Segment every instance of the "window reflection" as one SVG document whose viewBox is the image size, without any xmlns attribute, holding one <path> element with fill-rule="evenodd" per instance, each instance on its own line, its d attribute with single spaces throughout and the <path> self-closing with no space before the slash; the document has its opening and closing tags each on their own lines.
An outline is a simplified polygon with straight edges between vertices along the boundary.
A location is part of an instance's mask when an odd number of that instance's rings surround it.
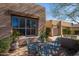
<svg viewBox="0 0 79 59">
<path fill-rule="evenodd" d="M 20 27 L 23 28 L 25 27 L 25 18 L 23 17 L 19 17 L 20 23 Z"/>
<path fill-rule="evenodd" d="M 18 28 L 20 23 L 19 19 L 17 18 L 19 17 L 13 16 L 12 17 L 12 27 L 14 28 Z"/>
</svg>

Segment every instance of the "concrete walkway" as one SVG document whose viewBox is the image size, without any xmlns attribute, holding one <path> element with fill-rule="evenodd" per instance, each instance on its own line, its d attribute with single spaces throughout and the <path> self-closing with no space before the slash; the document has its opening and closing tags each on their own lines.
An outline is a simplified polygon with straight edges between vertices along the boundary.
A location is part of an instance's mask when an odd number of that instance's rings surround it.
<svg viewBox="0 0 79 59">
<path fill-rule="evenodd" d="M 52 36 L 54 37 L 50 37 L 48 38 L 52 41 L 55 41 L 58 37 L 62 37 L 60 36 Z"/>
</svg>

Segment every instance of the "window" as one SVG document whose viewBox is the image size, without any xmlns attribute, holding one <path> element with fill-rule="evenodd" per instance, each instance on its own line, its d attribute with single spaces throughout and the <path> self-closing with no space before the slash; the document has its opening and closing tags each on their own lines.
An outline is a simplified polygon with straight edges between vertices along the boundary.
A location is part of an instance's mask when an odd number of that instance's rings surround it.
<svg viewBox="0 0 79 59">
<path fill-rule="evenodd" d="M 38 33 L 38 20 L 30 18 L 21 17 L 17 16 L 12 16 L 12 25 L 13 31 L 17 30 L 15 31 L 20 32 L 21 35 L 28 35 L 26 36 L 33 35 L 37 35 Z"/>
<path fill-rule="evenodd" d="M 19 17 L 13 16 L 12 19 L 12 27 L 14 28 L 18 28 L 20 23 L 19 19 L 17 18 Z"/>
<path fill-rule="evenodd" d="M 38 28 L 37 30 L 38 26 L 38 21 L 34 19 L 27 18 L 26 23 L 26 35 L 37 35 L 37 32 Z"/>
<path fill-rule="evenodd" d="M 19 21 L 20 19 L 20 27 L 23 28 L 25 27 L 25 19 L 22 17 L 20 17 Z"/>
</svg>

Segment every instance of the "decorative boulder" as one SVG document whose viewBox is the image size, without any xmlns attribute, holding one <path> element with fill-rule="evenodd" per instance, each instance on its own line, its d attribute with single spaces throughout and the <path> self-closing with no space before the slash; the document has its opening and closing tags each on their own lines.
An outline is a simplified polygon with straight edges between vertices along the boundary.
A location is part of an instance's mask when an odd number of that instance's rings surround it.
<svg viewBox="0 0 79 59">
<path fill-rule="evenodd" d="M 19 48 L 18 43 L 19 42 L 16 41 L 12 42 L 10 50 L 17 50 L 15 49 Z"/>
<path fill-rule="evenodd" d="M 26 39 L 26 37 L 24 36 L 20 36 L 18 39 L 19 46 L 23 46 L 27 44 Z"/>
</svg>

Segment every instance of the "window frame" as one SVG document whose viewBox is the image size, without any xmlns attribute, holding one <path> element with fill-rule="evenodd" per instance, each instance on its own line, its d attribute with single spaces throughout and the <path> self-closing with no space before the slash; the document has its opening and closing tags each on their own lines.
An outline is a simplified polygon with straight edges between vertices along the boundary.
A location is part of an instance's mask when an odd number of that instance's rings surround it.
<svg viewBox="0 0 79 59">
<path fill-rule="evenodd" d="M 38 36 L 38 29 L 39 25 L 38 27 L 39 22 L 38 18 L 34 18 L 22 16 L 15 15 L 11 15 L 11 26 L 12 30 L 15 29 L 15 30 L 18 29 L 18 30 L 25 29 L 24 37 L 25 36 Z M 20 27 L 15 28 L 13 28 L 12 23 L 12 18 L 13 16 L 18 17 L 24 17 L 25 25 L 24 29 L 23 27 L 22 29 L 19 24 L 18 26 Z M 30 28 L 32 27 L 28 28 L 27 27 L 26 23 L 28 18 L 35 21 L 37 23 L 36 27 L 37 26 L 36 28 Z M 27 35 L 26 29 L 27 31 L 27 29 L 35 29 L 35 34 L 31 34 L 31 30 L 30 31 L 30 35 Z M 20 21 L 20 20 L 19 19 L 19 21 Z"/>
</svg>

